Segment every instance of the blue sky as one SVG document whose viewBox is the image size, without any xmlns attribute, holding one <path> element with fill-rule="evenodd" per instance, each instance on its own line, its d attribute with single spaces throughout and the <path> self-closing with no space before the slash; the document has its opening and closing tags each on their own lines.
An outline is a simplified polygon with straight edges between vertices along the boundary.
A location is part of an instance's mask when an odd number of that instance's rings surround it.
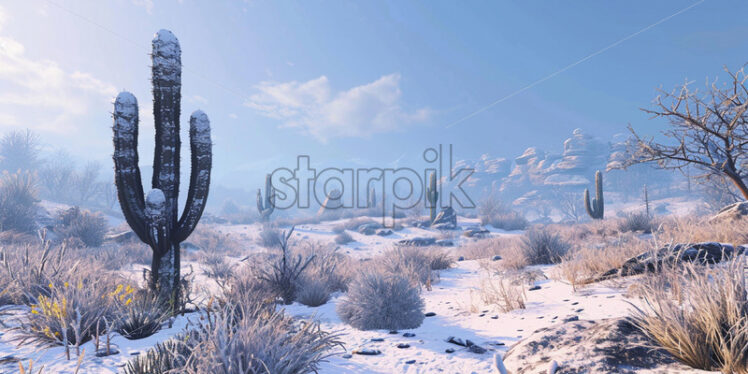
<svg viewBox="0 0 748 374">
<path fill-rule="evenodd" d="M 63 146 L 80 159 L 94 159 L 111 164 L 111 100 L 120 89 L 134 92 L 141 105 L 141 160 L 148 165 L 153 148 L 150 85 L 150 42 L 157 29 L 168 28 L 179 37 L 183 52 L 183 124 L 194 109 L 203 109 L 213 121 L 215 183 L 252 190 L 263 183 L 262 175 L 276 168 L 294 166 L 296 155 L 305 154 L 320 166 L 417 166 L 424 148 L 454 143 L 457 158 L 475 159 L 485 152 L 495 157 L 516 157 L 529 145 L 560 152 L 561 142 L 577 127 L 603 139 L 624 130 L 628 123 L 645 133 L 655 133 L 663 124 L 652 121 L 638 109 L 649 105 L 658 87 L 671 88 L 689 78 L 702 85 L 706 78 L 719 76 L 723 67 L 738 68 L 748 61 L 748 2 L 735 0 L 681 1 L 361 1 L 299 1 L 13 0 L 0 3 L 0 130 L 30 128 L 40 132 L 49 149 Z M 697 2 L 694 7 L 602 53 L 453 126 L 447 126 L 504 97 Z"/>
</svg>

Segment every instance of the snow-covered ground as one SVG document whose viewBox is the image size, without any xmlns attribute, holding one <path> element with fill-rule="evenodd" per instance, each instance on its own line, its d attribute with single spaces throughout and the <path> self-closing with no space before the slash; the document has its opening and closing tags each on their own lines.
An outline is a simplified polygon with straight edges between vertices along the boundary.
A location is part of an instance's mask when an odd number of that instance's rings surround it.
<svg viewBox="0 0 748 374">
<path fill-rule="evenodd" d="M 440 281 L 422 293 L 427 311 L 436 315 L 427 317 L 419 328 L 400 331 L 395 334 L 385 331 L 359 331 L 341 322 L 336 313 L 336 306 L 344 296 L 337 294 L 325 305 L 314 308 L 296 304 L 285 307 L 286 312 L 294 316 L 319 318 L 324 329 L 341 333 L 346 350 L 335 353 L 322 367 L 324 373 L 493 373 L 493 353 L 503 354 L 511 345 L 537 329 L 559 323 L 570 317 L 593 320 L 626 315 L 631 307 L 624 296 L 626 289 L 619 284 L 605 283 L 574 291 L 570 285 L 550 279 L 554 266 L 533 267 L 526 269 L 542 275 L 530 285 L 541 286 L 538 290 L 526 291 L 526 309 L 504 313 L 482 303 L 479 293 L 481 282 L 492 273 L 478 260 L 458 261 L 453 268 L 440 272 Z M 114 373 L 136 354 L 142 354 L 155 344 L 181 331 L 196 315 L 175 318 L 171 327 L 145 339 L 130 341 L 114 333 L 112 344 L 121 353 L 101 358 L 95 357 L 93 342 L 82 345 L 85 352 L 80 373 Z M 0 372 L 15 372 L 19 364 L 7 361 L 18 358 L 27 366 L 32 359 L 35 367 L 45 366 L 45 372 L 63 373 L 72 372 L 77 364 L 75 356 L 68 362 L 61 347 L 43 349 L 27 346 L 17 347 L 12 330 L 0 329 L 0 363 Z M 370 258 L 393 247 L 396 241 L 406 238 L 431 236 L 443 238 L 445 234 L 425 229 L 408 227 L 387 237 L 350 233 L 356 241 L 341 247 L 343 252 L 357 258 Z M 224 225 L 212 227 L 242 242 L 248 252 L 264 250 L 255 244 L 261 228 L 256 225 Z M 344 221 L 297 225 L 294 239 L 332 242 L 335 235 L 331 229 Z M 487 349 L 488 353 L 478 354 L 446 341 L 450 337 L 468 339 Z M 383 352 L 378 356 L 348 355 L 356 348 L 372 348 Z M 472 239 L 459 236 L 462 231 L 456 230 L 452 236 L 457 247 L 445 248 L 458 254 L 459 246 Z M 477 220 L 460 218 L 459 224 L 462 228 L 479 225 Z M 518 235 L 522 233 L 491 230 L 491 236 Z M 210 280 L 199 275 L 195 280 L 207 287 Z M 140 273 L 142 266 L 124 269 L 134 275 Z M 199 264 L 185 262 L 185 272 Z M 9 322 L 13 316 L 4 316 L 0 321 Z M 399 343 L 406 343 L 410 347 L 398 348 Z M 404 338 L 405 332 L 416 335 Z M 446 352 L 448 348 L 455 349 L 451 354 Z"/>
</svg>

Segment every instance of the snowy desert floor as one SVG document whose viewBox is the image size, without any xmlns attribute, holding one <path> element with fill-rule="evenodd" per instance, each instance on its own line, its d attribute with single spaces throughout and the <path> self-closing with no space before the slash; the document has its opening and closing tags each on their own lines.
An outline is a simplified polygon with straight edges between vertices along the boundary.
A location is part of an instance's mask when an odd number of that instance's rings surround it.
<svg viewBox="0 0 748 374">
<path fill-rule="evenodd" d="M 525 308 L 503 312 L 494 305 L 485 305 L 479 293 L 485 281 L 500 282 L 503 275 L 498 269 L 504 259 L 457 260 L 451 269 L 439 271 L 438 281 L 422 293 L 428 317 L 419 328 L 394 332 L 382 330 L 359 331 L 343 323 L 336 314 L 336 305 L 346 296 L 336 292 L 329 302 L 319 307 L 309 307 L 296 303 L 284 307 L 286 313 L 298 317 L 319 319 L 324 330 L 340 333 L 345 350 L 339 349 L 322 364 L 321 373 L 495 373 L 494 354 L 502 355 L 514 344 L 538 329 L 571 320 L 596 320 L 627 315 L 638 299 L 626 297 L 629 280 L 600 282 L 577 290 L 554 274 L 558 271 L 556 265 L 530 266 L 521 271 L 529 277 L 520 285 L 526 298 Z M 17 316 L 29 312 L 27 307 L 5 307 L 0 318 L 4 326 L 0 330 L 0 373 L 16 372 L 20 361 L 26 368 L 31 361 L 35 369 L 44 366 L 46 373 L 73 373 L 78 363 L 74 352 L 67 361 L 63 347 L 44 348 L 18 344 L 13 326 L 18 323 Z M 120 353 L 104 357 L 96 357 L 93 342 L 82 344 L 81 351 L 85 350 L 78 373 L 116 373 L 135 355 L 142 354 L 157 343 L 177 334 L 198 317 L 197 312 L 174 318 L 156 334 L 140 340 L 128 340 L 116 334 L 112 335 L 111 345 Z M 460 230 L 447 232 L 411 227 L 406 227 L 387 236 L 369 235 L 352 232 L 353 242 L 340 246 L 339 251 L 356 259 L 365 260 L 393 248 L 397 241 L 416 237 L 449 238 L 455 246 L 443 248 L 459 259 L 463 247 L 476 239 L 462 236 L 463 230 L 479 226 L 478 220 L 459 217 Z M 208 225 L 208 229 L 233 237 L 249 253 L 266 250 L 257 244 L 261 225 Z M 296 226 L 293 239 L 300 241 L 316 241 L 334 244 L 333 228 L 346 220 Z M 205 297 L 216 289 L 214 282 L 204 275 L 201 263 L 185 260 L 182 271 L 195 273 L 194 288 Z M 480 354 L 446 341 L 451 337 L 471 341 L 488 351 Z M 136 280 L 142 275 L 143 265 L 135 265 L 121 270 Z M 491 229 L 489 237 L 519 237 L 522 231 L 509 232 Z M 362 349 L 380 350 L 382 354 L 371 356 L 350 353 Z M 230 261 L 239 262 L 239 255 Z"/>
</svg>

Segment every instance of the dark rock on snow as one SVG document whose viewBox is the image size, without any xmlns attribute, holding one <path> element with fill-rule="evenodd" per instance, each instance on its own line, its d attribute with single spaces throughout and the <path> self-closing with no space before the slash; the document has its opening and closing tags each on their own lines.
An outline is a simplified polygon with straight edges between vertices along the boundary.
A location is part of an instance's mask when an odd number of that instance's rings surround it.
<svg viewBox="0 0 748 374">
<path fill-rule="evenodd" d="M 724 244 L 713 242 L 704 242 L 692 244 L 677 244 L 673 246 L 668 245 L 655 251 L 650 251 L 643 253 L 628 260 L 619 268 L 611 269 L 599 275 L 590 281 L 594 282 L 619 277 L 641 274 L 647 272 L 656 272 L 664 265 L 676 264 L 680 262 L 694 262 L 702 264 L 712 264 L 721 262 L 731 258 L 735 255 L 739 255 L 745 252 L 746 247 L 741 245 L 736 248 L 729 244 Z"/>
</svg>

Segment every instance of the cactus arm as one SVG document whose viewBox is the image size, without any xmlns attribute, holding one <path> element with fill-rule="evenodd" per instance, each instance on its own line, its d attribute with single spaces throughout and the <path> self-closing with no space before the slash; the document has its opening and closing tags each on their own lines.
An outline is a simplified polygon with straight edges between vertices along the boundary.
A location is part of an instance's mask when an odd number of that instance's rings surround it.
<svg viewBox="0 0 748 374">
<path fill-rule="evenodd" d="M 191 174 L 187 198 L 184 211 L 179 221 L 177 230 L 174 238 L 176 242 L 182 242 L 190 235 L 195 228 L 205 208 L 209 191 L 212 161 L 212 148 L 209 119 L 205 113 L 198 110 L 191 115 L 190 122 Z"/>
<path fill-rule="evenodd" d="M 258 189 L 257 196 L 257 208 L 260 215 L 263 219 L 268 219 L 273 212 L 275 208 L 275 201 L 276 195 L 272 186 L 271 175 L 266 175 L 265 192 L 265 197 L 263 200 L 261 189 Z"/>
<path fill-rule="evenodd" d="M 181 93 L 181 50 L 177 39 L 169 30 L 160 30 L 153 39 L 152 66 L 153 101 L 153 111 L 156 128 L 155 140 L 156 144 L 154 155 L 152 186 L 163 191 L 166 201 L 166 206 L 168 218 L 167 223 L 172 229 L 177 222 L 178 210 L 177 200 L 179 189 L 179 164 L 181 143 L 179 137 L 180 126 L 179 121 Z"/>
<path fill-rule="evenodd" d="M 138 164 L 139 160 L 137 148 L 138 134 L 138 107 L 136 97 L 128 92 L 122 92 L 117 97 L 114 104 L 113 120 L 114 118 L 113 133 L 114 152 L 113 157 L 115 168 L 115 181 L 118 197 L 123 214 L 127 222 L 141 241 L 149 243 L 146 220 L 144 209 L 144 196 Z"/>
<path fill-rule="evenodd" d="M 432 173 L 430 176 L 430 180 L 429 185 L 427 188 L 427 199 L 429 203 L 430 218 L 430 222 L 434 222 L 436 215 L 436 206 L 438 199 L 439 194 L 437 190 L 436 173 Z"/>
<path fill-rule="evenodd" d="M 603 219 L 604 215 L 603 185 L 602 174 L 598 170 L 595 177 L 596 193 L 596 197 L 590 201 L 590 194 L 588 189 L 585 189 L 583 198 L 584 200 L 585 209 L 590 217 L 594 219 Z"/>
<path fill-rule="evenodd" d="M 603 176 L 601 172 L 597 170 L 595 179 L 596 189 L 596 210 L 599 214 L 599 218 L 603 220 L 604 214 L 604 208 L 603 185 Z"/>
<path fill-rule="evenodd" d="M 258 188 L 257 193 L 257 200 L 256 198 L 257 204 L 257 209 L 260 214 L 264 211 L 263 200 L 262 196 L 261 189 Z"/>
</svg>

